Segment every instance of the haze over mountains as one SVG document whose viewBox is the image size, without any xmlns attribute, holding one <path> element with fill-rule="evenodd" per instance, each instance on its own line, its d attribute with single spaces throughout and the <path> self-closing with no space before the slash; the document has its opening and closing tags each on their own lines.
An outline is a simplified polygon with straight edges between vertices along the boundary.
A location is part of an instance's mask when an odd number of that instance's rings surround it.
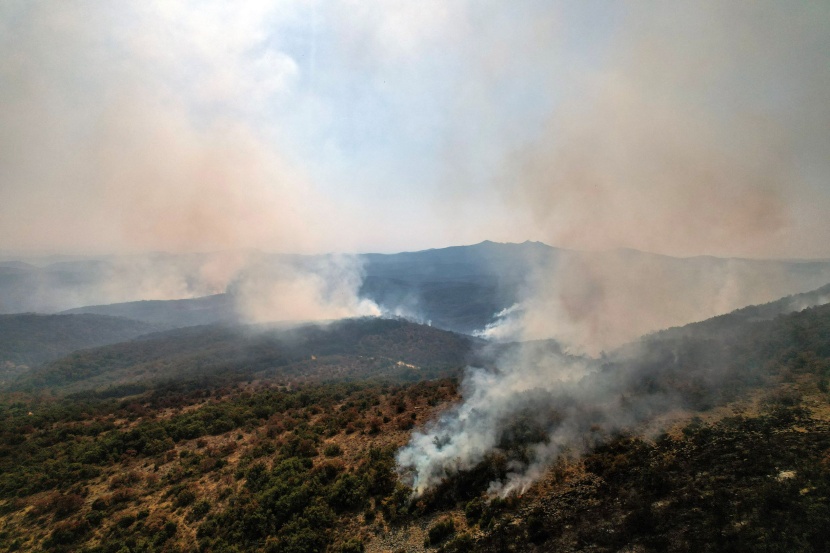
<svg viewBox="0 0 830 553">
<path fill-rule="evenodd" d="M 367 315 L 399 316 L 461 333 L 479 333 L 498 340 L 555 338 L 594 350 L 613 346 L 647 333 L 729 312 L 734 309 L 812 290 L 830 282 L 830 261 L 758 260 L 708 257 L 678 258 L 629 250 L 581 252 L 556 248 L 537 242 L 506 244 L 484 242 L 474 245 L 392 254 L 305 256 L 252 253 L 164 254 L 56 262 L 40 267 L 16 260 L 0 264 L 0 308 L 1 312 L 88 313 L 123 317 L 164 328 L 216 323 L 296 321 Z M 546 324 L 534 328 L 534 309 Z M 521 330 L 516 325 L 516 312 L 523 317 Z"/>
</svg>

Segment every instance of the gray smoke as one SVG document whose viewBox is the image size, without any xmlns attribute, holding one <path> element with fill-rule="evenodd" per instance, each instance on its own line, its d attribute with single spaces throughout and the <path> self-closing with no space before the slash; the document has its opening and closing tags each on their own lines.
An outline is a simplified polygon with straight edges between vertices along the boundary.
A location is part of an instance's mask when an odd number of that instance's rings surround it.
<svg viewBox="0 0 830 553">
<path fill-rule="evenodd" d="M 523 342 L 485 348 L 481 355 L 487 362 L 485 367 L 468 367 L 461 385 L 462 402 L 445 411 L 439 418 L 413 434 L 408 445 L 397 452 L 398 471 L 418 497 L 464 471 L 475 471 L 501 458 L 504 470 L 491 477 L 488 494 L 504 496 L 525 491 L 562 455 L 577 455 L 621 432 L 656 433 L 671 417 L 659 417 L 674 412 L 703 410 L 736 397 L 742 389 L 760 380 L 758 369 L 766 360 L 753 358 L 743 341 L 737 349 L 728 340 L 744 335 L 743 322 L 772 319 L 781 314 L 828 302 L 828 285 L 816 291 L 783 299 L 767 305 L 738 311 L 724 319 L 668 330 L 633 342 L 595 359 L 564 354 L 560 345 L 550 341 Z M 759 326 L 745 335 L 761 342 L 767 340 Z"/>
<path fill-rule="evenodd" d="M 496 315 L 493 322 L 479 332 L 479 336 L 496 341 L 516 341 L 554 338 L 572 353 L 598 354 L 657 330 L 702 320 L 749 305 L 765 303 L 793 293 L 807 292 L 830 282 L 830 264 L 724 259 L 710 257 L 674 258 L 629 250 L 616 250 L 601 253 L 565 251 L 558 254 L 555 263 L 537 263 L 528 276 L 518 303 Z"/>
<path fill-rule="evenodd" d="M 631 248 L 682 255 L 743 253 L 747 255 L 821 255 L 830 226 L 815 223 L 826 217 L 830 111 L 824 98 L 830 91 L 828 5 L 819 3 L 707 2 L 632 2 L 613 13 L 620 18 L 609 48 L 591 71 L 572 67 L 547 75 L 554 106 L 532 139 L 505 144 L 496 177 L 503 187 L 505 199 L 526 215 L 527 234 L 553 244 L 582 249 Z M 601 362 L 552 354 L 539 356 L 531 344 L 492 359 L 495 369 L 469 368 L 462 384 L 462 402 L 414 435 L 398 455 L 399 468 L 419 495 L 459 471 L 470 469 L 503 447 L 516 420 L 528 422 L 538 435 L 519 457 L 511 459 L 507 479 L 493 482 L 491 492 L 503 494 L 524 488 L 564 451 L 579 451 L 609 432 L 631 427 L 682 402 L 670 392 L 641 390 L 636 386 L 645 362 L 634 356 L 622 372 L 607 371 Z M 558 339 L 569 352 L 596 354 L 651 331 L 722 313 L 749 303 L 767 301 L 796 290 L 786 290 L 787 275 L 771 265 L 759 273 L 748 262 L 698 258 L 697 271 L 675 270 L 670 262 L 624 249 L 607 254 L 577 254 L 555 267 L 541 267 L 528 279 L 527 295 L 481 334 L 501 340 Z M 531 49 L 546 49 L 555 60 L 562 26 L 534 27 L 525 42 Z M 507 68 L 481 63 L 480 70 L 492 77 L 512 77 L 539 63 L 532 55 L 513 58 Z M 714 394 L 721 376 L 706 374 L 706 394 Z M 658 377 L 671 366 L 670 358 L 649 368 Z M 472 146 L 458 146 L 454 168 L 465 151 L 477 150 L 475 137 Z M 566 18 L 568 10 L 549 10 Z"/>
<path fill-rule="evenodd" d="M 512 148 L 499 179 L 504 183 L 505 197 L 526 212 L 542 241 L 583 249 L 626 247 L 675 255 L 731 255 L 738 249 L 746 256 L 821 255 L 827 230 L 816 227 L 818 213 L 826 211 L 830 110 L 822 99 L 830 90 L 830 70 L 825 62 L 830 46 L 827 30 L 830 8 L 821 2 L 701 2 L 632 2 L 619 12 L 621 32 L 610 38 L 610 47 L 596 70 L 565 74 L 568 87 L 534 139 Z"/>
<path fill-rule="evenodd" d="M 534 479 L 540 467 L 565 448 L 573 446 L 578 433 L 579 418 L 566 411 L 552 415 L 556 397 L 566 396 L 574 402 L 568 408 L 576 409 L 578 403 L 589 401 L 595 404 L 589 396 L 596 391 L 580 385 L 589 370 L 587 360 L 571 359 L 552 353 L 532 362 L 525 355 L 525 350 L 506 358 L 500 359 L 498 370 L 468 367 L 461 388 L 463 402 L 449 410 L 424 430 L 414 432 L 409 444 L 398 452 L 397 461 L 403 476 L 409 480 L 416 495 L 422 494 L 456 472 L 472 469 L 498 447 L 504 431 L 517 416 L 528 411 L 542 418 L 538 422 L 544 430 L 545 440 L 533 446 L 533 464 L 514 464 L 506 482 L 493 481 L 490 492 L 504 494 L 521 489 Z"/>
</svg>

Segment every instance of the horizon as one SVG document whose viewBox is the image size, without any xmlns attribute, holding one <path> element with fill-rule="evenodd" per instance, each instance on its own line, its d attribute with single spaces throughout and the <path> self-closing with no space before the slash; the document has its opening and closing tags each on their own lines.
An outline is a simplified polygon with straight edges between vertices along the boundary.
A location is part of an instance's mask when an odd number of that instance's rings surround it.
<svg viewBox="0 0 830 553">
<path fill-rule="evenodd" d="M 824 262 L 830 261 L 830 257 L 773 257 L 729 256 L 704 253 L 692 255 L 676 255 L 622 246 L 602 249 L 580 249 L 563 247 L 549 244 L 542 241 L 528 239 L 520 242 L 485 240 L 473 243 L 443 245 L 409 250 L 369 251 L 325 251 L 317 253 L 304 253 L 285 251 L 272 251 L 256 248 L 246 248 L 215 250 L 172 251 L 154 250 L 132 252 L 78 253 L 69 253 L 57 251 L 49 252 L 8 252 L 0 251 L 0 263 L 21 262 L 30 263 L 36 260 L 57 259 L 49 264 L 69 261 L 104 260 L 108 258 L 119 258 L 163 256 L 189 256 L 233 254 L 241 253 L 280 256 L 316 257 L 335 256 L 353 256 L 410 254 L 455 248 L 466 248 L 490 244 L 512 246 L 521 246 L 527 244 L 539 244 L 555 250 L 579 253 L 599 254 L 626 251 L 649 255 L 667 257 L 678 259 L 709 258 L 724 260 L 791 262 L 797 263 Z"/>
</svg>

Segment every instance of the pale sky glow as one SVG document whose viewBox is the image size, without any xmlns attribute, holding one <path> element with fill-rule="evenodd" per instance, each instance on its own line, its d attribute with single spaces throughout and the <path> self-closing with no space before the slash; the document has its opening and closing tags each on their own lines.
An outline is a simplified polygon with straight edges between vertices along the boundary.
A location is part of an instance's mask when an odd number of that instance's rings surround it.
<svg viewBox="0 0 830 553">
<path fill-rule="evenodd" d="M 0 248 L 1 252 L 91 253 L 256 248 L 271 251 L 397 251 L 475 242 L 540 240 L 563 247 L 597 249 L 628 247 L 677 255 L 715 254 L 760 257 L 830 257 L 830 66 L 830 8 L 819 2 L 584 2 L 436 0 L 130 1 L 8 1 L 0 4 Z"/>
</svg>

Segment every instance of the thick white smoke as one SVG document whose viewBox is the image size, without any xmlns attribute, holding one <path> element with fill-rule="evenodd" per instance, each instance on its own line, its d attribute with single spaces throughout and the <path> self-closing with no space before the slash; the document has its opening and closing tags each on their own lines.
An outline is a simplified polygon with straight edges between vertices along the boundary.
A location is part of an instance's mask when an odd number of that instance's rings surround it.
<svg viewBox="0 0 830 553">
<path fill-rule="evenodd" d="M 244 320 L 255 323 L 279 321 L 319 321 L 361 316 L 381 316 L 380 308 L 371 300 L 359 297 L 359 291 L 363 278 L 362 264 L 358 256 L 340 255 L 327 255 L 304 258 L 288 258 L 264 259 L 246 268 L 231 287 L 238 311 Z"/>
<path fill-rule="evenodd" d="M 363 261 L 360 256 L 347 254 L 308 256 L 269 254 L 250 251 L 231 251 L 199 254 L 156 254 L 110 257 L 49 264 L 44 267 L 23 264 L 19 271 L 20 281 L 18 288 L 7 284 L 0 294 L 0 312 L 57 312 L 80 307 L 146 300 L 176 300 L 228 293 L 236 313 L 234 320 L 251 323 L 282 321 L 317 321 L 353 317 L 381 315 L 381 310 L 374 302 L 360 296 L 360 289 L 364 278 Z"/>
<path fill-rule="evenodd" d="M 468 368 L 462 384 L 463 403 L 452 408 L 424 430 L 413 433 L 410 443 L 398 453 L 397 461 L 405 477 L 409 477 L 414 491 L 418 496 L 455 472 L 472 469 L 497 447 L 511 419 L 535 402 L 550 405 L 551 395 L 561 393 L 565 390 L 576 391 L 587 370 L 586 362 L 550 354 L 538 363 L 529 363 L 528 359 L 514 359 L 515 364 L 503 364 L 504 370 L 497 371 L 478 368 Z M 569 421 L 563 421 L 555 428 L 550 427 L 551 421 L 541 421 L 551 440 L 543 446 L 547 451 L 534 452 L 534 460 L 544 462 L 569 442 Z M 523 487 L 531 476 L 527 466 L 515 465 L 506 482 L 493 482 L 491 492 L 504 494 Z"/>
<path fill-rule="evenodd" d="M 633 375 L 625 372 L 611 375 L 597 361 L 565 355 L 550 343 L 537 342 L 511 348 L 501 353 L 497 359 L 498 369 L 468 368 L 462 383 L 463 402 L 453 407 L 423 430 L 414 433 L 408 445 L 399 451 L 397 458 L 400 473 L 411 485 L 416 496 L 422 494 L 458 472 L 473 469 L 497 451 L 506 457 L 506 471 L 503 477 L 492 480 L 488 493 L 503 496 L 516 492 L 521 493 L 543 474 L 552 461 L 564 453 L 579 453 L 614 432 L 631 426 L 656 412 L 663 411 L 677 402 L 668 393 L 633 393 Z"/>
</svg>

